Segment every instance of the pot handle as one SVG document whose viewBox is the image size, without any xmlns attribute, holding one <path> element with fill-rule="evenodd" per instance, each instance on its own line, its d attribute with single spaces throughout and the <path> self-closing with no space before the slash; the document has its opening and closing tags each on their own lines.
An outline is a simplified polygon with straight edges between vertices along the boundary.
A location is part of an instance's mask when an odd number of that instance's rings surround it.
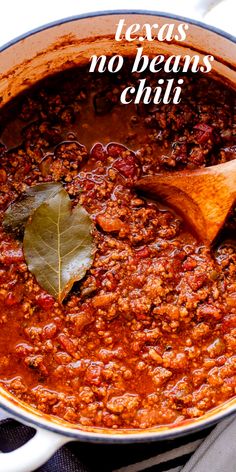
<svg viewBox="0 0 236 472">
<path fill-rule="evenodd" d="M 22 446 L 11 452 L 6 453 L 0 452 L 0 471 L 5 472 L 32 472 L 43 464 L 63 445 L 67 443 L 70 439 L 64 436 L 59 435 L 37 427 L 35 436 Z"/>
<path fill-rule="evenodd" d="M 173 0 L 165 0 L 165 6 L 166 10 L 170 13 L 177 14 L 186 17 L 198 19 L 204 21 L 204 16 L 208 13 L 216 6 L 225 0 L 183 0 L 179 1 Z"/>
<path fill-rule="evenodd" d="M 216 6 L 220 3 L 221 3 L 225 0 L 193 0 L 190 2 L 192 5 L 193 11 L 195 11 L 198 16 L 202 18 L 208 13 Z"/>
</svg>

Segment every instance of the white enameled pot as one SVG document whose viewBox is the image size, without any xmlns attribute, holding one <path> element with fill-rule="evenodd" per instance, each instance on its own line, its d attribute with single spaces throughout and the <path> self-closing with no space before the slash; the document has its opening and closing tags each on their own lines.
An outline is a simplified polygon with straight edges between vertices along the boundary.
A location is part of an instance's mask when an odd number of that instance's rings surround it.
<svg viewBox="0 0 236 472">
<path fill-rule="evenodd" d="M 70 67 L 86 63 L 92 54 L 103 54 L 110 55 L 116 53 L 126 55 L 133 54 L 137 46 L 134 42 L 130 43 L 118 43 L 113 39 L 117 24 L 120 18 L 124 18 L 127 26 L 134 23 L 157 23 L 161 25 L 170 22 L 177 25 L 183 21 L 182 17 L 168 13 L 126 10 L 101 12 L 65 19 L 30 32 L 2 47 L 0 51 L 0 102 L 2 106 L 21 91 L 45 76 Z M 64 422 L 37 412 L 14 398 L 4 390 L 0 390 L 0 405 L 11 417 L 36 429 L 36 434 L 30 441 L 15 451 L 8 453 L 0 453 L 0 472 L 30 472 L 44 463 L 56 450 L 69 441 L 81 441 L 103 443 L 117 443 L 146 442 L 162 440 L 185 435 L 213 424 L 236 411 L 236 398 L 223 404 L 200 418 L 186 421 L 181 424 L 166 426 L 144 430 L 116 431 L 109 429 L 82 428 L 78 429 Z M 151 55 L 162 54 L 198 54 L 202 56 L 210 54 L 215 56 L 213 71 L 227 85 L 236 87 L 236 49 L 235 38 L 221 31 L 208 26 L 202 22 L 184 18 L 190 25 L 186 41 L 174 44 L 158 43 L 158 52 L 156 41 L 145 44 L 146 52 Z M 195 18 L 204 13 L 213 1 L 207 0 L 195 0 L 190 4 L 196 6 Z"/>
</svg>

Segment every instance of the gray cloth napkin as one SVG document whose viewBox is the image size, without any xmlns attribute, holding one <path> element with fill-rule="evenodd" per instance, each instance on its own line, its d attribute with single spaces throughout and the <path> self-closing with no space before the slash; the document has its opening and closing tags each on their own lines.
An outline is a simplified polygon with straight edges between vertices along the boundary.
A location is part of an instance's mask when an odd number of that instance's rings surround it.
<svg viewBox="0 0 236 472">
<path fill-rule="evenodd" d="M 183 472 L 236 472 L 236 420 L 235 416 L 223 421 L 212 431 L 198 448 L 186 465 L 186 466 L 179 470 Z"/>
</svg>

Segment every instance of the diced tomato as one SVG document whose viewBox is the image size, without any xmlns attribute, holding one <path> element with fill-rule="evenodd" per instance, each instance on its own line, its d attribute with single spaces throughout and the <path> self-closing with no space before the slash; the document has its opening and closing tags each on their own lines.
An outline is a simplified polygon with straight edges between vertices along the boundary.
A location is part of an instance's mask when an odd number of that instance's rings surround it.
<svg viewBox="0 0 236 472">
<path fill-rule="evenodd" d="M 50 295 L 46 293 L 41 293 L 43 294 L 38 295 L 36 299 L 37 303 L 42 309 L 46 310 L 50 310 L 53 306 L 55 301 L 53 297 Z"/>
<path fill-rule="evenodd" d="M 107 147 L 107 154 L 112 157 L 116 158 L 122 156 L 122 153 L 128 150 L 127 149 L 125 146 L 124 146 L 120 144 L 116 143 L 110 143 Z"/>
<path fill-rule="evenodd" d="M 102 144 L 100 143 L 96 143 L 92 148 L 90 152 L 90 157 L 96 160 L 97 161 L 104 161 L 106 157 L 106 150 Z"/>
<path fill-rule="evenodd" d="M 133 155 L 129 155 L 124 158 L 120 158 L 114 162 L 113 167 L 119 171 L 124 177 L 132 179 L 133 178 L 137 175 L 139 170 L 137 165 L 135 156 Z"/>
<path fill-rule="evenodd" d="M 194 129 L 198 131 L 197 132 L 196 138 L 200 145 L 201 144 L 205 144 L 208 140 L 212 138 L 213 132 L 213 127 L 204 123 L 200 123 L 196 125 L 195 124 Z"/>
</svg>

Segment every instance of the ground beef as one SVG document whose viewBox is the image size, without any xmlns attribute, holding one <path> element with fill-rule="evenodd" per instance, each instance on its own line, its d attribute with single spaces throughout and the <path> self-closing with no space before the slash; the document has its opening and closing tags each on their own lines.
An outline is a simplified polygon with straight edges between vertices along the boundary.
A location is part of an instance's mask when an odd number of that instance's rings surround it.
<svg viewBox="0 0 236 472">
<path fill-rule="evenodd" d="M 235 395 L 236 381 L 236 271 L 235 215 L 233 211 L 216 245 L 210 249 L 197 240 L 183 221 L 171 210 L 136 193 L 133 184 L 142 175 L 210 165 L 235 158 L 234 93 L 212 79 L 195 75 L 186 76 L 182 102 L 178 105 L 119 105 L 119 95 L 128 79 L 125 70 L 122 76 L 96 75 L 77 69 L 45 81 L 19 98 L 7 109 L 1 110 L 0 179 L 0 217 L 2 221 L 5 210 L 26 188 L 39 182 L 62 181 L 75 206 L 79 201 L 91 215 L 94 223 L 94 237 L 97 249 L 93 265 L 80 283 L 76 283 L 62 306 L 40 288 L 26 266 L 21 242 L 0 228 L 0 384 L 15 396 L 44 413 L 57 416 L 77 425 L 116 428 L 143 428 L 172 423 L 199 416 Z"/>
</svg>

